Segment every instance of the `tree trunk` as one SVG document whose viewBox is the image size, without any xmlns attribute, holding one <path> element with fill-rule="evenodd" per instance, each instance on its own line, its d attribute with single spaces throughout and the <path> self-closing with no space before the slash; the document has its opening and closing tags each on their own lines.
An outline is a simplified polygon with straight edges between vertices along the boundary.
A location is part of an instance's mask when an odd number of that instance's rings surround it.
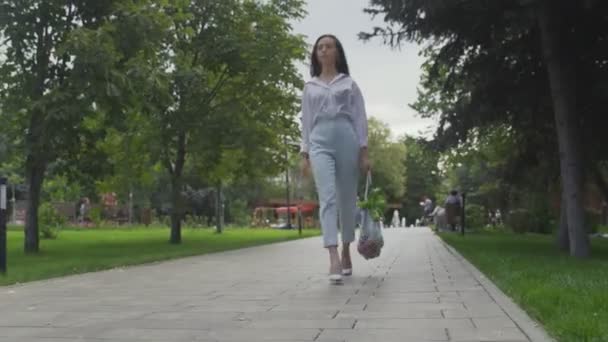
<svg viewBox="0 0 608 342">
<path fill-rule="evenodd" d="M 45 163 L 35 156 L 31 154 L 27 156 L 26 165 L 26 180 L 28 187 L 28 196 L 26 204 L 26 220 L 24 233 L 25 233 L 24 247 L 25 253 L 37 253 L 39 250 L 39 238 L 38 215 L 38 210 L 40 202 L 41 191 L 46 167 Z"/>
<path fill-rule="evenodd" d="M 171 227 L 170 244 L 181 244 L 181 177 L 177 177 L 173 174 L 171 185 L 171 200 L 172 204 L 171 215 Z"/>
<path fill-rule="evenodd" d="M 557 245 L 560 250 L 565 252 L 569 252 L 570 248 L 570 244 L 569 237 L 567 217 L 567 212 L 566 207 L 567 209 L 566 199 L 564 191 L 562 191 L 561 199 L 560 212 L 560 217 L 559 228 L 557 236 Z"/>
<path fill-rule="evenodd" d="M 222 188 L 221 183 L 217 185 L 216 190 L 216 232 L 218 233 L 222 233 L 223 227 L 223 211 L 222 198 L 221 200 L 222 194 Z"/>
<path fill-rule="evenodd" d="M 587 257 L 590 252 L 589 239 L 585 227 L 585 221 L 583 203 L 582 166 L 579 130 L 576 115 L 576 80 L 574 66 L 569 60 L 569 54 L 574 52 L 574 48 L 568 45 L 566 35 L 561 35 L 562 21 L 563 14 L 559 6 L 548 0 L 541 2 L 538 14 L 539 26 L 541 34 L 541 46 L 548 73 L 559 145 L 561 180 L 566 203 L 566 211 L 570 245 L 570 254 L 577 257 Z"/>
<path fill-rule="evenodd" d="M 182 200 L 181 196 L 183 167 L 185 163 L 186 149 L 185 150 L 186 142 L 186 136 L 184 132 L 179 132 L 177 142 L 176 160 L 173 166 L 168 159 L 166 163 L 171 175 L 171 200 L 172 204 L 171 215 L 171 228 L 170 243 L 175 244 L 181 244 L 181 238 Z"/>
<path fill-rule="evenodd" d="M 31 113 L 26 141 L 26 147 L 28 151 L 26 161 L 26 182 L 28 186 L 28 197 L 26 205 L 26 216 L 24 248 L 25 253 L 38 253 L 39 247 L 38 208 L 39 210 L 41 192 L 48 160 L 49 156 L 46 136 L 47 134 L 44 124 L 44 113 L 41 108 L 34 108 Z M 39 8 L 39 20 L 36 25 L 36 34 L 37 40 L 35 52 L 36 56 L 35 71 L 35 81 L 30 95 L 33 101 L 39 101 L 43 96 L 46 89 L 45 85 L 48 75 L 48 71 L 51 48 L 48 32 L 44 32 L 50 17 L 50 8 L 47 3 L 42 2 Z"/>
</svg>

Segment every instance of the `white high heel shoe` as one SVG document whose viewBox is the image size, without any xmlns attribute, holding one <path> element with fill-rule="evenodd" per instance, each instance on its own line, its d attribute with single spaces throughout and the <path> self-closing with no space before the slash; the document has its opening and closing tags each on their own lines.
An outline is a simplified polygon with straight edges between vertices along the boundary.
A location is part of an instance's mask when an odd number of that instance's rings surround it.
<svg viewBox="0 0 608 342">
<path fill-rule="evenodd" d="M 345 276 L 351 276 L 352 274 L 352 268 L 346 268 L 342 270 L 342 275 Z"/>
<path fill-rule="evenodd" d="M 342 275 L 340 274 L 330 274 L 329 276 L 329 280 L 332 285 L 337 285 L 342 284 Z"/>
<path fill-rule="evenodd" d="M 342 278 L 342 268 L 341 266 L 339 267 L 330 267 L 329 276 L 329 280 L 331 284 L 336 285 L 342 284 L 343 279 Z"/>
</svg>

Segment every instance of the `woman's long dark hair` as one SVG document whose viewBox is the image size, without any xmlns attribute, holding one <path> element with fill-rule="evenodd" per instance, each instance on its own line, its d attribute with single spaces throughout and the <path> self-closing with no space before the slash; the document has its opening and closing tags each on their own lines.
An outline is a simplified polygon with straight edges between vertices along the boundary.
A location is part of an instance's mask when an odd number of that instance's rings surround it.
<svg viewBox="0 0 608 342">
<path fill-rule="evenodd" d="M 336 47 L 338 54 L 336 61 L 336 68 L 338 72 L 344 74 L 349 75 L 349 69 L 347 61 L 343 47 L 340 41 L 334 35 L 326 34 L 319 37 L 314 44 L 313 49 L 311 55 L 311 66 L 310 73 L 312 77 L 320 76 L 322 69 L 321 63 L 317 59 L 316 51 L 320 40 L 327 37 L 332 38 L 335 42 Z"/>
</svg>

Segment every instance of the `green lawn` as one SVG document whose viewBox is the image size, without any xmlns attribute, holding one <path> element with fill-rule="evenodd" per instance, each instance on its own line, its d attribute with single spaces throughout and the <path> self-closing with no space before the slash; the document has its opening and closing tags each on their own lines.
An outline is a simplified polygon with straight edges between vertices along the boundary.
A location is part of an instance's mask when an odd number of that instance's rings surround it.
<svg viewBox="0 0 608 342">
<path fill-rule="evenodd" d="M 453 234 L 441 234 L 440 236 L 457 250 L 491 279 L 533 317 L 543 323 L 549 333 L 559 341 L 569 342 L 573 341 L 590 342 L 608 341 L 608 240 L 592 239 L 593 257 L 587 260 L 578 260 L 558 252 L 554 245 L 554 238 L 550 236 L 526 235 L 516 235 L 508 233 L 471 233 L 463 237 Z"/>
<path fill-rule="evenodd" d="M 221 234 L 216 234 L 210 229 L 183 229 L 181 246 L 168 244 L 169 232 L 168 228 L 121 228 L 117 229 L 62 230 L 57 240 L 41 240 L 41 252 L 36 255 L 24 255 L 23 250 L 23 232 L 12 229 L 8 231 L 8 272 L 6 276 L 0 275 L 0 285 L 5 285 L 49 278 L 72 274 L 96 271 L 121 266 L 138 264 L 181 257 L 235 249 L 252 246 L 290 240 L 299 238 L 297 230 L 243 229 L 227 229 Z M 305 229 L 302 237 L 318 235 L 320 230 Z"/>
</svg>

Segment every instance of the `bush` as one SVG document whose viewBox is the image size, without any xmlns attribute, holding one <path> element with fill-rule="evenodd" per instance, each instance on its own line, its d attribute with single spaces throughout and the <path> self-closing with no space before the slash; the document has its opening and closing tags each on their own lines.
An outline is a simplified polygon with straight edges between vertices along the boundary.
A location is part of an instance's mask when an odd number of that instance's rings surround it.
<svg viewBox="0 0 608 342">
<path fill-rule="evenodd" d="M 53 240 L 58 238 L 59 234 L 59 230 L 60 229 L 47 226 L 42 226 L 39 232 L 40 239 L 44 239 Z"/>
<path fill-rule="evenodd" d="M 531 221 L 532 223 L 531 216 L 529 210 L 519 208 L 521 209 L 516 209 L 512 210 L 508 213 L 506 222 L 509 227 L 516 233 L 520 233 L 522 234 L 531 231 Z"/>
<path fill-rule="evenodd" d="M 593 234 L 597 233 L 601 224 L 601 214 L 588 210 L 585 210 L 585 221 L 586 229 L 588 233 Z"/>
<path fill-rule="evenodd" d="M 95 227 L 99 227 L 101 225 L 102 219 L 102 207 L 100 206 L 92 206 L 88 212 L 88 216 Z"/>
<path fill-rule="evenodd" d="M 491 233 L 501 232 L 503 233 L 510 229 L 510 228 L 503 223 L 498 223 L 500 224 L 492 225 L 488 224 L 483 227 L 482 231 L 487 232 L 493 232 Z"/>
<path fill-rule="evenodd" d="M 468 228 L 479 229 L 484 226 L 486 221 L 485 216 L 485 209 L 483 206 L 476 204 L 466 204 L 465 211 L 465 226 Z"/>
<path fill-rule="evenodd" d="M 57 239 L 59 232 L 59 228 L 66 223 L 66 219 L 60 215 L 58 211 L 50 204 L 50 203 L 46 202 L 40 205 L 38 215 L 40 227 L 40 239 Z"/>
<path fill-rule="evenodd" d="M 163 226 L 171 227 L 171 219 L 169 215 L 163 215 L 159 217 L 158 220 Z"/>
<path fill-rule="evenodd" d="M 191 228 L 204 228 L 205 226 L 205 221 L 204 217 L 194 215 L 186 214 L 183 221 L 184 226 Z M 170 226 L 170 216 L 168 225 Z"/>
<path fill-rule="evenodd" d="M 544 206 L 532 208 L 531 213 L 531 226 L 529 232 L 536 233 L 547 234 L 551 234 L 557 222 L 555 218 L 551 213 L 548 206 L 544 205 Z"/>
<path fill-rule="evenodd" d="M 507 220 L 507 224 L 515 233 L 525 233 L 529 232 L 531 233 L 550 234 L 558 223 L 558 221 L 551 214 L 547 208 L 536 208 L 532 210 L 522 208 L 510 210 Z"/>
<path fill-rule="evenodd" d="M 236 199 L 238 200 L 231 201 L 229 209 L 231 223 L 238 226 L 245 227 L 250 225 L 251 215 L 247 206 L 247 201 L 240 199 Z"/>
</svg>

